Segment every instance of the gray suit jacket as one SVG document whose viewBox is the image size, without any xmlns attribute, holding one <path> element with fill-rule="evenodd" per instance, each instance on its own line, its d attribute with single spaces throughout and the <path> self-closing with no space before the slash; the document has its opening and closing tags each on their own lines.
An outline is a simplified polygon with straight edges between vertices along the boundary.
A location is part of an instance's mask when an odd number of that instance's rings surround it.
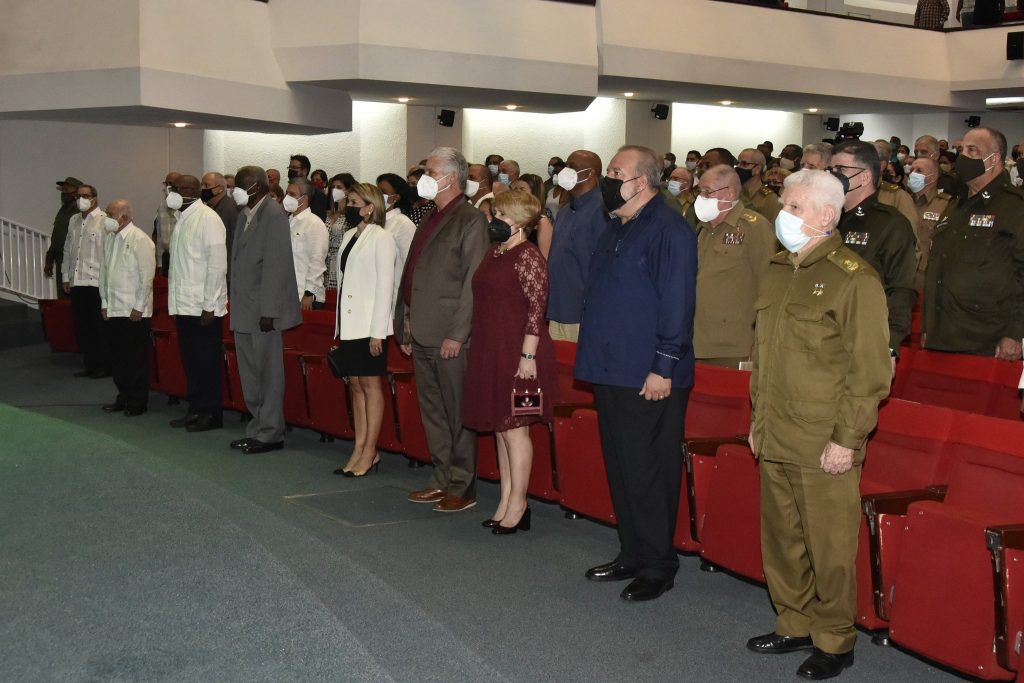
<svg viewBox="0 0 1024 683">
<path fill-rule="evenodd" d="M 406 272 L 405 277 L 412 277 L 412 306 L 407 305 L 401 288 L 396 305 L 395 333 L 399 343 L 409 343 L 413 340 L 424 347 L 440 347 L 445 338 L 464 343 L 469 341 L 473 309 L 472 278 L 489 245 L 487 225 L 483 213 L 464 201 L 449 212 L 428 239 L 412 272 Z M 416 236 L 410 251 L 416 250 Z"/>
<path fill-rule="evenodd" d="M 247 230 L 245 212 L 240 212 L 235 230 L 231 260 L 230 305 L 231 330 L 248 334 L 258 332 L 260 317 L 273 317 L 275 330 L 286 330 L 302 323 L 300 304 L 295 292 L 295 278 L 289 230 L 288 215 L 269 193 L 257 209 L 252 221 Z"/>
</svg>

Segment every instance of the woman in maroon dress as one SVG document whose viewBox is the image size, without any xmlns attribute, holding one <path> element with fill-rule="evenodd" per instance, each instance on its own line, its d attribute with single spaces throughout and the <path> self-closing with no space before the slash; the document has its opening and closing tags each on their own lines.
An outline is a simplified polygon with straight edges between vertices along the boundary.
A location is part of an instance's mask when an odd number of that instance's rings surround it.
<svg viewBox="0 0 1024 683">
<path fill-rule="evenodd" d="M 472 346 L 465 382 L 463 417 L 465 426 L 480 432 L 496 432 L 501 498 L 495 514 L 482 524 L 498 535 L 529 529 L 531 517 L 526 498 L 532 462 L 532 446 L 528 425 L 537 422 L 551 422 L 556 389 L 553 347 L 544 318 L 548 295 L 548 278 L 545 258 L 527 238 L 541 217 L 541 204 L 532 194 L 522 191 L 507 191 L 493 199 L 494 218 L 490 226 L 491 240 L 496 243 L 484 257 L 472 280 L 474 306 L 472 324 Z M 513 392 L 535 392 L 540 387 L 543 409 L 540 415 L 512 415 Z"/>
</svg>

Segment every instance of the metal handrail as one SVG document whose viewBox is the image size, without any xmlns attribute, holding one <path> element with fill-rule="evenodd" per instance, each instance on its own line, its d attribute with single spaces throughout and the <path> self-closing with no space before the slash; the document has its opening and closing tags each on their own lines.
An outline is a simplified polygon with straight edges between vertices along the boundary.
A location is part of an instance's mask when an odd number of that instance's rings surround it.
<svg viewBox="0 0 1024 683">
<path fill-rule="evenodd" d="M 49 246 L 50 236 L 30 227 L 5 218 L 0 217 L 0 286 L 0 290 L 12 293 L 33 303 L 41 299 L 51 299 L 56 297 L 55 280 L 44 276 L 45 256 Z"/>
</svg>

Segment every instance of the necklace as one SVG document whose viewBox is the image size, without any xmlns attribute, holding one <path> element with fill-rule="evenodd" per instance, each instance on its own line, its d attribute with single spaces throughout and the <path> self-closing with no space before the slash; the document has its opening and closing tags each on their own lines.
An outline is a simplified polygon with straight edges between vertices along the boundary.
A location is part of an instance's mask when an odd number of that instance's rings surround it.
<svg viewBox="0 0 1024 683">
<path fill-rule="evenodd" d="M 503 245 L 498 245 L 495 249 L 493 256 L 494 258 L 498 258 L 525 241 L 525 237 L 515 244 L 507 247 Z"/>
</svg>

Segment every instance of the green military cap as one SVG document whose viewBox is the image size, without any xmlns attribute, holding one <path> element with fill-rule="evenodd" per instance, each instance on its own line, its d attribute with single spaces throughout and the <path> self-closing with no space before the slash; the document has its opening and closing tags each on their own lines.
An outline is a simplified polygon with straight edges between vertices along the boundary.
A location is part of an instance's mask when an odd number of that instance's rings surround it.
<svg viewBox="0 0 1024 683">
<path fill-rule="evenodd" d="M 65 179 L 56 181 L 56 185 L 61 187 L 65 185 L 70 185 L 77 189 L 81 187 L 84 183 L 76 178 L 69 176 Z"/>
</svg>

